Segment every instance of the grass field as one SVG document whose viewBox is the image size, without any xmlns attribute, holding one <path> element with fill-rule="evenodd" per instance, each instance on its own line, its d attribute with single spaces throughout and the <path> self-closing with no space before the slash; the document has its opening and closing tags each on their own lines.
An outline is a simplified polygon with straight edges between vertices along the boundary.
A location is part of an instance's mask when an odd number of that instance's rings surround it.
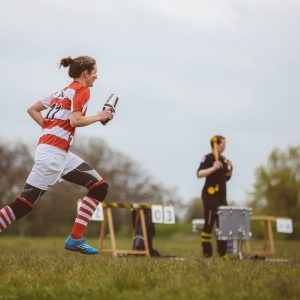
<svg viewBox="0 0 300 300">
<path fill-rule="evenodd" d="M 96 299 L 173 299 L 300 299 L 300 242 L 293 242 L 275 241 L 276 253 L 275 258 L 288 259 L 283 262 L 272 262 L 263 260 L 237 259 L 236 255 L 231 256 L 230 260 L 224 261 L 216 257 L 209 259 L 202 259 L 199 236 L 193 234 L 182 236 L 173 236 L 168 239 L 159 236 L 154 238 L 154 248 L 163 254 L 173 254 L 186 260 L 138 257 L 124 257 L 116 258 L 106 255 L 100 255 L 88 256 L 64 250 L 64 238 L 19 238 L 2 235 L 0 239 L 0 299 Z M 117 238 L 117 247 L 129 249 L 131 239 Z M 98 239 L 87 238 L 89 244 L 98 247 Z M 260 242 L 254 240 L 253 247 L 258 247 Z M 106 246 L 109 246 L 108 240 Z"/>
</svg>

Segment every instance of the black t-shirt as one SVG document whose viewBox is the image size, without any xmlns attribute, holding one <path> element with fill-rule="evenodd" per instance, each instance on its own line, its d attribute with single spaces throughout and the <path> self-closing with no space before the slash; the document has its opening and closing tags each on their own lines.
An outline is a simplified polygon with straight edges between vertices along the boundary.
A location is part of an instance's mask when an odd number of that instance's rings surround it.
<svg viewBox="0 0 300 300">
<path fill-rule="evenodd" d="M 226 199 L 226 182 L 231 178 L 228 174 L 229 171 L 226 158 L 224 156 L 220 155 L 219 156 L 219 160 L 222 164 L 222 168 L 219 169 L 212 173 L 208 176 L 206 178 L 205 184 L 202 191 L 202 195 L 214 195 L 214 196 L 219 198 Z M 212 167 L 215 160 L 213 153 L 210 153 L 203 157 L 201 161 L 200 165 L 197 171 L 205 169 Z"/>
</svg>

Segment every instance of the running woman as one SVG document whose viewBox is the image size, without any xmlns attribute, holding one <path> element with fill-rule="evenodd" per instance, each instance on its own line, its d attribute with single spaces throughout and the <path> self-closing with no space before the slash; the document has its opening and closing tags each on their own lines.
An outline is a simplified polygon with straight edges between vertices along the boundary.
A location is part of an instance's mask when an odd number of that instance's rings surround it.
<svg viewBox="0 0 300 300">
<path fill-rule="evenodd" d="M 86 254 L 95 254 L 99 253 L 98 249 L 89 246 L 83 237 L 83 233 L 99 203 L 105 199 L 108 191 L 108 184 L 91 166 L 70 151 L 76 128 L 90 125 L 99 121 L 112 120 L 114 116 L 110 110 L 103 110 L 92 116 L 86 116 L 87 109 L 90 98 L 90 90 L 97 78 L 97 67 L 95 58 L 87 56 L 80 56 L 73 59 L 69 56 L 61 59 L 59 67 L 69 68 L 68 73 L 73 80 L 70 85 L 59 91 L 43 98 L 34 104 L 27 110 L 29 114 L 42 128 L 42 133 L 35 154 L 35 163 L 22 191 L 15 201 L 0 210 L 0 233 L 13 222 L 23 217 L 32 211 L 37 200 L 58 181 L 65 180 L 86 187 L 88 191 L 81 204 L 71 233 L 65 243 L 65 249 Z M 41 112 L 46 110 L 44 118 Z"/>
</svg>

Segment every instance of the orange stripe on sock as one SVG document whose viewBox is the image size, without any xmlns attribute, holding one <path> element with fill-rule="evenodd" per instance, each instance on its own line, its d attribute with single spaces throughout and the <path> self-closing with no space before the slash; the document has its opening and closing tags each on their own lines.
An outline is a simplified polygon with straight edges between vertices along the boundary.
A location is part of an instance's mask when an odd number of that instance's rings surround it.
<svg viewBox="0 0 300 300">
<path fill-rule="evenodd" d="M 33 208 L 34 206 L 34 204 L 28 201 L 22 197 L 20 196 L 17 197 L 17 198 L 22 201 L 28 205 Z"/>
<path fill-rule="evenodd" d="M 103 178 L 102 180 L 94 184 L 87 189 L 90 190 L 97 186 L 102 184 L 106 182 Z"/>
</svg>

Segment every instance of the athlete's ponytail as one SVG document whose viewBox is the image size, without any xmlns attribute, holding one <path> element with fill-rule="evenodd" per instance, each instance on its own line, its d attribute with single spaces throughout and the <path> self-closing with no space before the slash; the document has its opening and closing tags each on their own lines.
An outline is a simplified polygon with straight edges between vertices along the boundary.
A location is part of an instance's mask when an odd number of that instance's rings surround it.
<svg viewBox="0 0 300 300">
<path fill-rule="evenodd" d="M 73 59 L 69 56 L 66 57 L 61 59 L 59 64 L 59 68 L 61 68 L 63 66 L 64 68 L 69 67 L 70 63 L 71 65 L 73 61 Z"/>
</svg>

